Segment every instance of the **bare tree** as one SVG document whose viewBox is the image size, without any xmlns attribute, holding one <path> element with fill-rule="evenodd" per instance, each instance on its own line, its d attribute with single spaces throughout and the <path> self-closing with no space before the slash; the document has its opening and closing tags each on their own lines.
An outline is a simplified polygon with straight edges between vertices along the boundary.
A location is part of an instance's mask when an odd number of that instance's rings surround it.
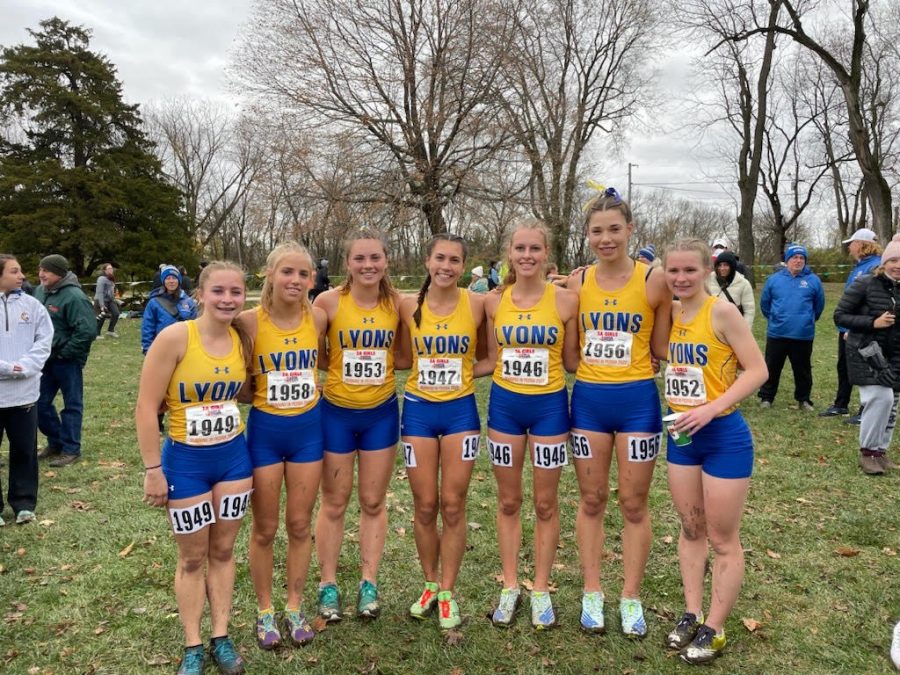
<svg viewBox="0 0 900 675">
<path fill-rule="evenodd" d="M 506 63 L 502 73 L 502 96 L 508 123 L 531 168 L 530 196 L 534 213 L 552 229 L 552 256 L 562 264 L 568 257 L 573 222 L 580 214 L 575 198 L 584 154 L 597 132 L 612 133 L 634 114 L 647 93 L 650 75 L 645 63 L 659 37 L 654 33 L 660 21 L 651 0 L 526 0 L 512 7 L 517 37 L 509 46 Z"/>
<path fill-rule="evenodd" d="M 473 175 L 505 138 L 490 97 L 502 62 L 496 55 L 509 43 L 509 31 L 490 0 L 354 0 L 260 0 L 244 40 L 236 73 L 246 87 L 278 106 L 290 108 L 318 133 L 353 130 L 360 142 L 360 151 L 376 154 L 380 160 L 372 166 L 382 171 L 382 185 L 390 189 L 383 201 L 422 212 L 431 233 L 446 229 L 444 209 L 456 195 L 466 191 Z"/>
</svg>

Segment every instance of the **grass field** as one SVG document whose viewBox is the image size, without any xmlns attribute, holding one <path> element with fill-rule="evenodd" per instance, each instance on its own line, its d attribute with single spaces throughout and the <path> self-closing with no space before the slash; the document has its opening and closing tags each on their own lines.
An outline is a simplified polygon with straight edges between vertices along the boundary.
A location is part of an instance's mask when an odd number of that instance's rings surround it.
<svg viewBox="0 0 900 675">
<path fill-rule="evenodd" d="M 132 418 L 141 361 L 137 320 L 120 322 L 122 339 L 97 341 L 86 369 L 86 409 L 82 463 L 52 471 L 42 464 L 38 523 L 0 529 L 0 671 L 7 673 L 165 673 L 176 669 L 182 645 L 172 586 L 176 550 L 163 512 L 141 504 L 141 468 Z M 891 627 L 900 613 L 900 472 L 876 478 L 864 476 L 856 467 L 856 428 L 798 411 L 792 399 L 792 379 L 787 369 L 774 408 L 763 412 L 754 397 L 742 406 L 757 441 L 757 463 L 742 530 L 748 568 L 744 589 L 728 625 L 729 648 L 711 669 L 722 673 L 891 673 L 888 649 Z M 232 632 L 251 672 L 388 673 L 674 673 L 690 669 L 662 647 L 662 639 L 683 609 L 676 550 L 678 524 L 666 490 L 664 459 L 660 459 L 650 496 L 655 539 L 642 594 L 651 634 L 639 644 L 623 638 L 618 629 L 617 600 L 621 587 L 621 516 L 613 504 L 607 516 L 607 559 L 603 571 L 609 633 L 591 637 L 578 630 L 581 584 L 573 530 L 578 488 L 571 467 L 564 471 L 561 487 L 562 533 L 553 580 L 560 627 L 540 634 L 532 630 L 525 611 L 511 630 L 495 630 L 485 617 L 499 591 L 499 564 L 494 531 L 495 490 L 486 453 L 480 453 L 469 496 L 469 547 L 457 588 L 465 620 L 460 639 L 447 640 L 434 622 L 414 623 L 405 614 L 422 585 L 412 535 L 412 501 L 400 458 L 389 494 L 390 531 L 379 584 L 385 613 L 370 625 L 349 617 L 324 631 L 306 648 L 264 653 L 254 646 L 255 599 L 247 567 L 247 523 L 237 542 L 238 571 Z M 820 410 L 830 403 L 835 387 L 836 336 L 830 317 L 839 290 L 833 286 L 814 348 L 814 402 Z M 352 505 L 338 579 L 345 599 L 354 600 L 359 567 L 355 509 Z M 530 578 L 532 516 L 526 510 L 520 579 Z M 283 582 L 285 541 L 281 532 L 276 545 L 276 579 Z M 305 598 L 308 609 L 314 606 L 317 569 L 314 561 Z M 485 404 L 486 382 L 479 383 L 479 402 Z M 283 603 L 284 592 L 276 589 L 276 607 Z M 765 327 L 760 317 L 755 326 L 761 338 Z"/>
</svg>

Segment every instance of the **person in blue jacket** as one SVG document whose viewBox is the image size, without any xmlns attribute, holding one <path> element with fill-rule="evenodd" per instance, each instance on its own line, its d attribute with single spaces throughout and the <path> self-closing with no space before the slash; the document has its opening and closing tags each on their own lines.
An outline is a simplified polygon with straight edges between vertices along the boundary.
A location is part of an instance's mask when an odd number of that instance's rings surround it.
<svg viewBox="0 0 900 675">
<path fill-rule="evenodd" d="M 871 273 L 881 264 L 881 248 L 877 242 L 877 235 L 873 230 L 866 228 L 860 228 L 841 244 L 848 245 L 848 253 L 856 260 L 856 264 L 849 274 L 844 288 L 845 292 L 859 276 Z M 848 414 L 852 388 L 849 376 L 845 344 L 849 330 L 838 325 L 838 356 L 837 365 L 838 385 L 833 404 L 818 415 L 821 417 L 830 417 Z"/>
<path fill-rule="evenodd" d="M 814 410 L 811 400 L 812 379 L 811 358 L 816 323 L 825 307 L 824 289 L 819 278 L 807 266 L 807 249 L 799 243 L 788 244 L 784 257 L 785 267 L 767 278 L 760 300 L 760 310 L 768 321 L 765 358 L 770 377 L 758 392 L 762 408 L 771 407 L 777 392 L 785 360 L 789 358 L 794 376 L 795 386 L 794 396 L 801 410 Z"/>
<path fill-rule="evenodd" d="M 164 328 L 177 322 L 197 318 L 197 303 L 182 288 L 182 275 L 176 266 L 166 265 L 159 271 L 161 285 L 152 290 L 142 316 L 141 333 L 142 352 L 145 356 L 151 344 Z M 164 433 L 164 413 L 158 413 L 159 432 Z"/>
</svg>

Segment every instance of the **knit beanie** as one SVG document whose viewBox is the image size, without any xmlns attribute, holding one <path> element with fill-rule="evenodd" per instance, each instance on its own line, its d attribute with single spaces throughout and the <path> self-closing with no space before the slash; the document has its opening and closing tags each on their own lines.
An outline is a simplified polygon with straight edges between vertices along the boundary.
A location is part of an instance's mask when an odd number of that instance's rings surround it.
<svg viewBox="0 0 900 675">
<path fill-rule="evenodd" d="M 896 258 L 900 257 L 900 234 L 896 234 L 886 246 L 881 256 L 882 264 L 892 258 Z"/>
<path fill-rule="evenodd" d="M 56 275 L 62 277 L 66 275 L 70 270 L 70 265 L 66 258 L 58 254 L 51 254 L 40 260 L 39 267 Z"/>
<path fill-rule="evenodd" d="M 656 247 L 652 244 L 648 244 L 642 248 L 638 252 L 638 256 L 643 257 L 652 262 L 656 259 Z"/>
<path fill-rule="evenodd" d="M 803 256 L 808 261 L 808 254 L 807 249 L 802 245 L 797 243 L 793 243 L 787 246 L 784 256 L 784 262 L 786 262 L 795 255 L 799 254 Z"/>
<path fill-rule="evenodd" d="M 175 276 L 180 286 L 182 282 L 182 277 L 178 269 L 171 265 L 166 265 L 160 272 L 160 282 L 164 282 L 168 276 Z"/>
</svg>

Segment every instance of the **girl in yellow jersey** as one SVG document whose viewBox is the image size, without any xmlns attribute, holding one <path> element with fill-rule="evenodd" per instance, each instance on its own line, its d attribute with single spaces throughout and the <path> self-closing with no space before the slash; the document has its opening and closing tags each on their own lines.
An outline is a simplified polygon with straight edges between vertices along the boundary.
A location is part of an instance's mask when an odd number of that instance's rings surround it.
<svg viewBox="0 0 900 675">
<path fill-rule="evenodd" d="M 558 484 L 563 466 L 567 463 L 566 443 L 570 432 L 565 370 L 574 371 L 577 365 L 577 295 L 546 282 L 545 273 L 550 238 L 540 221 L 527 221 L 514 228 L 508 250 L 509 271 L 501 291 L 487 296 L 486 307 L 489 358 L 496 363 L 489 402 L 488 431 L 490 456 L 498 489 L 498 508 L 496 520 L 503 576 L 503 590 L 491 620 L 497 626 L 509 626 L 521 598 L 516 571 L 521 541 L 522 472 L 526 454 L 526 438 L 533 467 L 533 495 L 536 518 L 534 586 L 531 595 L 531 625 L 539 629 L 554 625 L 557 619 L 549 597 L 549 579 L 559 536 Z"/>
<path fill-rule="evenodd" d="M 249 550 L 250 570 L 258 600 L 257 639 L 259 647 L 269 650 L 278 646 L 282 637 L 276 622 L 272 600 L 273 542 L 278 528 L 282 483 L 287 488 L 285 518 L 288 541 L 287 560 L 287 600 L 283 615 L 284 627 L 291 642 L 298 645 L 311 641 L 315 634 L 301 609 L 302 594 L 312 552 L 311 521 L 319 486 L 322 465 L 323 445 L 317 376 L 318 347 L 327 322 L 324 311 L 309 304 L 308 291 L 314 269 L 311 256 L 305 248 L 293 241 L 276 247 L 267 258 L 265 277 L 259 307 L 242 313 L 240 320 L 253 341 L 252 379 L 253 404 L 248 421 L 247 441 L 253 465 L 252 528 Z"/>
<path fill-rule="evenodd" d="M 480 445 L 480 425 L 474 392 L 474 377 L 491 373 L 492 364 L 483 360 L 476 364 L 476 348 L 484 342 L 484 296 L 458 288 L 457 284 L 464 270 L 466 251 L 464 240 L 456 235 L 438 234 L 426 244 L 428 276 L 417 297 L 405 296 L 401 302 L 401 350 L 405 359 L 411 359 L 412 367 L 406 386 L 401 422 L 401 430 L 406 466 L 415 506 L 414 532 L 419 559 L 425 578 L 425 588 L 409 611 L 412 618 L 423 619 L 438 607 L 440 628 L 451 629 L 461 624 L 460 611 L 453 592 L 466 544 L 466 494 Z M 442 532 L 438 534 L 437 523 L 438 508 L 442 519 Z"/>
<path fill-rule="evenodd" d="M 359 536 L 362 574 L 357 603 L 357 616 L 374 619 L 380 612 L 376 582 L 387 531 L 386 493 L 394 462 L 399 433 L 399 411 L 395 391 L 394 354 L 399 318 L 399 295 L 393 288 L 387 275 L 387 247 L 381 235 L 374 230 L 362 229 L 345 243 L 347 279 L 343 285 L 318 295 L 314 304 L 326 312 L 328 322 L 327 337 L 320 345 L 320 367 L 328 370 L 322 407 L 325 448 L 322 481 L 322 496 L 316 524 L 316 547 L 321 573 L 319 592 L 319 614 L 328 622 L 341 620 L 340 599 L 336 582 L 337 565 L 343 536 L 344 516 L 353 488 L 354 460 L 358 458 L 358 497 L 360 504 Z"/>
<path fill-rule="evenodd" d="M 619 612 L 624 635 L 642 639 L 648 632 L 639 595 L 651 541 L 648 495 L 662 430 L 660 408 L 651 355 L 664 356 L 669 329 L 671 295 L 665 285 L 662 270 L 650 268 L 629 258 L 629 240 L 634 227 L 630 208 L 611 187 L 589 203 L 585 220 L 586 237 L 598 263 L 569 278 L 568 288 L 579 292 L 579 319 L 580 361 L 572 394 L 572 453 L 580 490 L 580 501 L 576 519 L 576 533 L 584 583 L 582 600 L 581 627 L 588 632 L 605 631 L 600 571 L 605 536 L 604 519 L 609 493 L 609 474 L 613 454 L 618 466 L 618 499 L 624 522 L 623 539 L 624 582 Z"/>
<path fill-rule="evenodd" d="M 233 546 L 250 496 L 252 469 L 236 399 L 245 381 L 250 352 L 249 343 L 239 326 L 233 323 L 245 302 L 244 272 L 231 262 L 212 262 L 203 270 L 198 281 L 199 319 L 174 324 L 162 331 L 152 343 L 142 369 L 136 412 L 138 441 L 145 468 L 144 501 L 155 506 L 167 506 L 178 549 L 175 591 L 185 638 L 185 653 L 179 673 L 202 673 L 205 657 L 199 629 L 205 603 L 209 599 L 212 634 L 210 653 L 222 672 L 243 673 L 243 662 L 228 635 L 234 576 Z M 164 402 L 170 413 L 169 435 L 160 453 L 157 412 Z"/>
<path fill-rule="evenodd" d="M 753 464 L 752 436 L 737 407 L 740 401 L 754 393 L 767 379 L 767 366 L 749 327 L 733 304 L 709 296 L 704 283 L 710 272 L 710 251 L 701 240 L 682 240 L 669 247 L 663 260 L 668 289 L 681 300 L 672 304 L 672 324 L 666 374 L 666 398 L 671 409 L 681 415 L 671 424 L 667 450 L 669 488 L 682 525 L 678 548 L 686 606 L 685 613 L 667 638 L 667 647 L 681 650 L 681 658 L 690 663 L 703 663 L 714 659 L 725 646 L 724 623 L 736 600 L 744 575 L 744 559 L 739 530 Z M 702 610 L 705 571 L 709 543 L 715 551 L 709 613 L 705 620 Z M 736 378 L 738 363 L 744 372 Z"/>
</svg>

